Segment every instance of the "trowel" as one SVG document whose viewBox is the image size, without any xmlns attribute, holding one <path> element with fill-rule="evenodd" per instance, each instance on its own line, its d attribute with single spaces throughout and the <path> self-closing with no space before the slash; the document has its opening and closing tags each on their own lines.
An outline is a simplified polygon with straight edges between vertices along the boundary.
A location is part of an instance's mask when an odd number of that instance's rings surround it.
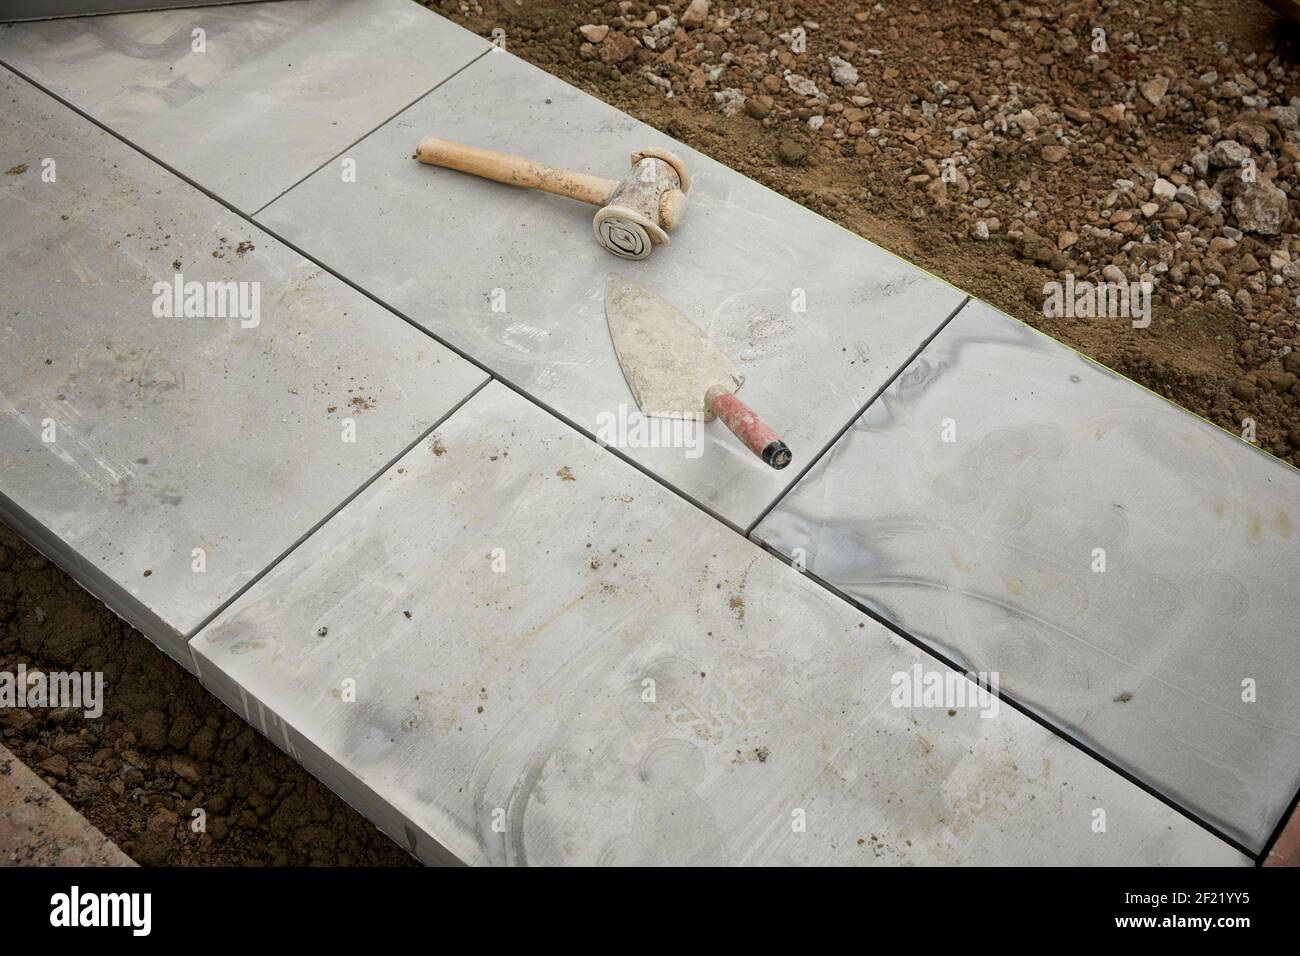
<svg viewBox="0 0 1300 956">
<path fill-rule="evenodd" d="M 653 292 L 613 274 L 607 278 L 606 311 L 609 330 L 625 378 L 642 413 L 648 416 L 710 421 L 718 416 L 744 445 L 774 469 L 787 467 L 793 454 L 771 426 L 734 394 L 745 381 L 726 355 L 687 317 Z"/>
</svg>

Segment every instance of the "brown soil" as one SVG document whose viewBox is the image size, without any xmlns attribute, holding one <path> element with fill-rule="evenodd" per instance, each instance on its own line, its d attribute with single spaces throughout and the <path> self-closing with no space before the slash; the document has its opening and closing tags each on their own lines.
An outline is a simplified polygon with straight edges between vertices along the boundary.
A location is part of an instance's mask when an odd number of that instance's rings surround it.
<svg viewBox="0 0 1300 956">
<path fill-rule="evenodd" d="M 105 680 L 103 716 L 87 720 L 81 711 L 29 709 L 0 710 L 0 736 L 8 748 L 131 857 L 141 865 L 299 865 L 318 864 L 413 865 L 411 858 L 209 693 L 197 681 L 6 528 L 0 524 L 0 671 L 14 672 L 21 662 L 31 671 L 103 671 Z M 207 812 L 207 833 L 197 834 L 189 829 L 195 807 Z"/>
<path fill-rule="evenodd" d="M 1270 266 L 1270 256 L 1300 259 L 1294 218 L 1274 235 L 1236 235 L 1230 182 L 1220 213 L 1198 207 L 1185 192 L 1149 217 L 1143 213 L 1157 179 L 1194 189 L 1199 179 L 1191 158 L 1229 134 L 1245 138 L 1257 122 L 1264 140 L 1253 150 L 1261 178 L 1274 181 L 1296 210 L 1297 138 L 1257 101 L 1281 107 L 1300 94 L 1296 26 L 1254 0 L 1181 0 L 1176 15 L 1163 4 L 968 0 L 814 0 L 712 4 L 699 26 L 689 25 L 685 0 L 591 3 L 566 0 L 425 0 L 426 5 L 486 37 L 499 27 L 514 53 L 847 227 L 1235 433 L 1251 418 L 1260 447 L 1300 465 L 1300 348 L 1295 317 L 1300 284 L 1295 268 Z M 1150 328 L 1134 329 L 1123 319 L 1046 319 L 1043 284 L 1070 272 L 1094 280 L 1111 264 L 1133 280 L 1160 262 L 1169 269 L 1157 277 Z M 831 77 L 831 55 L 855 66 L 860 82 L 839 86 Z M 820 96 L 795 93 L 785 71 L 815 81 Z M 1159 106 L 1142 94 L 1145 83 L 1170 80 Z M 1106 30 L 1108 52 L 1090 59 L 1094 27 Z M 804 28 L 807 51 L 792 53 L 789 31 Z M 734 116 L 723 112 L 733 89 L 746 99 Z M 992 226 L 987 241 L 971 237 L 978 221 Z M 947 158 L 959 174 L 951 184 L 941 174 Z M 1116 197 L 1116 180 L 1130 180 L 1134 187 Z M 1115 103 L 1127 107 L 1113 123 Z"/>
</svg>

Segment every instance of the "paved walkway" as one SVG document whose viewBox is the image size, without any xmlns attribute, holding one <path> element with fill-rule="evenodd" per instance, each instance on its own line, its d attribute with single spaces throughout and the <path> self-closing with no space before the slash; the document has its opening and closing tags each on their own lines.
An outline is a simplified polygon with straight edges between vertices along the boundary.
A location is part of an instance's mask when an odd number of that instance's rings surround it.
<svg viewBox="0 0 1300 956">
<path fill-rule="evenodd" d="M 474 863 L 1248 863 L 1264 851 L 1300 784 L 1300 642 L 1296 641 L 1300 475 L 893 256 L 406 0 L 303 0 L 0 27 L 0 167 L 0 279 L 8 297 L 0 342 L 0 515 L 422 861 Z M 797 456 L 787 472 L 767 470 L 715 422 L 695 449 L 616 440 L 602 426 L 636 412 L 605 329 L 603 287 L 615 272 L 669 297 L 735 359 L 746 375 L 744 397 L 780 429 Z M 671 242 L 640 263 L 617 261 L 592 241 L 589 207 L 414 163 L 414 144 L 428 132 L 617 177 L 635 147 L 672 147 L 691 167 L 690 210 Z M 245 296 L 223 317 L 185 316 L 186 283 L 229 283 Z M 996 673 L 1000 699 L 978 693 L 962 672 Z"/>
</svg>

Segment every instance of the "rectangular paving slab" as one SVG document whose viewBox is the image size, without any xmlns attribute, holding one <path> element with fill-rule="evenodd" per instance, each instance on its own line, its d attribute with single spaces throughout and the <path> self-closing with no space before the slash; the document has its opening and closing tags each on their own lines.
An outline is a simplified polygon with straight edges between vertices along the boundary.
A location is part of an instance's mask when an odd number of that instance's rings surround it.
<svg viewBox="0 0 1300 956">
<path fill-rule="evenodd" d="M 1296 623 L 1300 618 L 1300 473 L 980 302 L 968 305 L 756 529 L 755 536 L 855 600 L 967 668 L 999 672 L 1002 690 L 1256 852 L 1263 846 L 1300 782 L 1300 650 Z"/>
<path fill-rule="evenodd" d="M 981 705 L 900 695 L 903 687 L 947 672 L 938 662 L 497 382 L 485 387 L 204 629 L 191 644 L 204 684 L 423 861 L 485 864 L 1246 863 L 1242 854 L 995 697 Z"/>
<path fill-rule="evenodd" d="M 711 336 L 747 377 L 740 396 L 779 431 L 794 451 L 796 468 L 811 460 L 964 300 L 963 294 L 890 254 L 506 52 L 494 50 L 348 152 L 356 164 L 356 181 L 344 181 L 339 169 L 329 165 L 258 215 L 267 226 L 591 435 L 595 435 L 738 528 L 747 528 L 788 483 L 793 472 L 774 472 L 750 455 L 718 420 L 693 433 L 641 419 L 611 343 L 603 305 L 607 274 L 624 276 L 659 294 Z M 591 221 L 596 208 L 568 199 L 506 186 L 412 160 L 417 142 L 428 133 L 618 180 L 628 172 L 631 151 L 648 146 L 672 149 L 686 159 L 692 180 L 685 219 L 665 245 L 640 262 L 619 259 L 596 244 Z"/>
<path fill-rule="evenodd" d="M 242 588 L 486 379 L 482 372 L 17 76 L 0 74 L 0 222 L 0 457 L 0 517 L 186 666 L 192 665 L 183 640 Z"/>
<path fill-rule="evenodd" d="M 254 211 L 491 47 L 486 41 L 409 0 L 298 0 L 65 19 L 0 26 L 0 59 L 207 190 L 247 213 Z"/>
</svg>

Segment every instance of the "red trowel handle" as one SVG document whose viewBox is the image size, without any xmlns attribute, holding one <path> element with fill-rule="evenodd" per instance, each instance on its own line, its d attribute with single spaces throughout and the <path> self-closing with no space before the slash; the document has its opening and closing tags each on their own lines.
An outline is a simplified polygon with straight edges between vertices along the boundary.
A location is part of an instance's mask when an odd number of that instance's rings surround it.
<svg viewBox="0 0 1300 956">
<path fill-rule="evenodd" d="M 714 387 L 706 394 L 706 404 L 709 410 L 723 421 L 732 432 L 756 455 L 773 468 L 778 470 L 787 466 L 792 458 L 792 453 L 773 428 L 734 394 L 720 387 Z"/>
</svg>

